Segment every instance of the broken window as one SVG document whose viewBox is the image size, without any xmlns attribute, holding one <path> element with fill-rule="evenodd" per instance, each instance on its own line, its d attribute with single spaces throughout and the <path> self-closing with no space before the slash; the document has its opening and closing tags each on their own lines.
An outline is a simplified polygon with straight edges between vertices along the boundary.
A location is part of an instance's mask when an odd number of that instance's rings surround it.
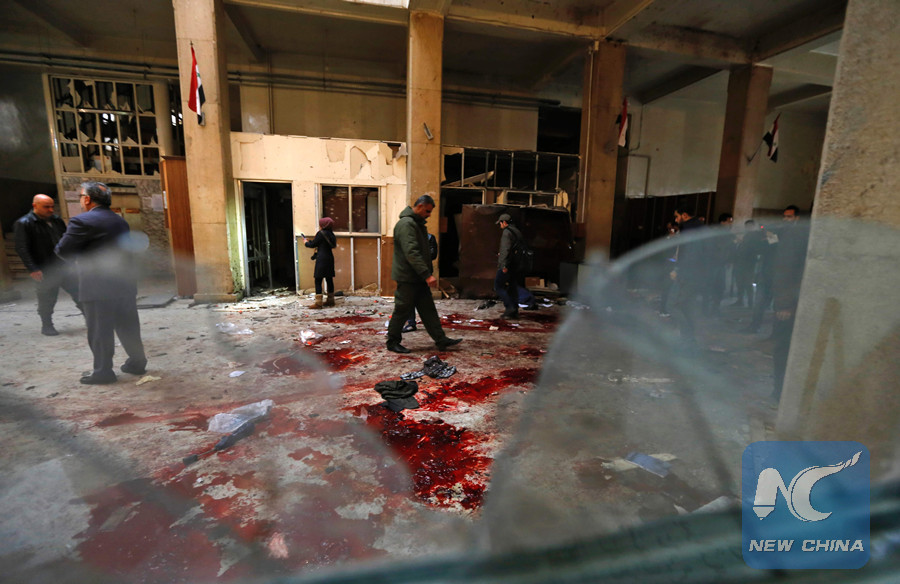
<svg viewBox="0 0 900 584">
<path fill-rule="evenodd" d="M 337 232 L 358 233 L 369 233 L 376 234 L 380 233 L 380 218 L 379 189 L 375 187 L 351 187 L 345 186 L 323 185 L 321 189 L 322 197 L 322 216 L 331 217 L 334 221 L 333 231 Z"/>
<path fill-rule="evenodd" d="M 152 84 L 54 77 L 49 80 L 57 127 L 58 152 L 63 173 L 90 173 L 116 175 L 158 175 L 159 159 L 157 124 Z"/>
</svg>

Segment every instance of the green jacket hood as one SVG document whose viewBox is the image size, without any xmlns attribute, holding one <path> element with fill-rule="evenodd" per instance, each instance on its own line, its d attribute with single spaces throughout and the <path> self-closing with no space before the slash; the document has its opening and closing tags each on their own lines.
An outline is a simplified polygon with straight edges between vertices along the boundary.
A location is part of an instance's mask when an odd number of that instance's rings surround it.
<svg viewBox="0 0 900 584">
<path fill-rule="evenodd" d="M 415 212 L 411 206 L 407 206 L 399 215 L 400 218 L 408 217 L 412 217 L 416 222 L 424 224 L 425 220 L 417 214 Z"/>
</svg>

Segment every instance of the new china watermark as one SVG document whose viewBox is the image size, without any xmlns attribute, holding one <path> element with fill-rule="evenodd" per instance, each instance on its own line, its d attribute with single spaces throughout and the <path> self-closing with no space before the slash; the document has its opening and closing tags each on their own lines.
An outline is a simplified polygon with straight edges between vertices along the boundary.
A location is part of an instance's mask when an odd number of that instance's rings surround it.
<svg viewBox="0 0 900 584">
<path fill-rule="evenodd" d="M 745 562 L 753 568 L 770 569 L 849 569 L 862 567 L 870 557 L 870 460 L 867 448 L 858 442 L 754 442 L 746 448 L 742 460 L 742 543 Z"/>
</svg>

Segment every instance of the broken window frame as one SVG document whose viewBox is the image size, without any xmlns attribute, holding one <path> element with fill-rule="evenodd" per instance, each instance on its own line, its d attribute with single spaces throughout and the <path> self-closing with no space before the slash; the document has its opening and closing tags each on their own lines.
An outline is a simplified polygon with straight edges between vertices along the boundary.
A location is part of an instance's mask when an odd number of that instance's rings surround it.
<svg viewBox="0 0 900 584">
<path fill-rule="evenodd" d="M 446 173 L 448 158 L 461 153 L 459 161 L 452 166 L 459 168 L 460 179 L 446 179 L 441 187 L 463 188 L 470 186 L 500 191 L 498 203 L 530 206 L 546 202 L 535 203 L 535 197 L 554 197 L 554 206 L 561 205 L 560 194 L 564 189 L 560 186 L 562 166 L 580 168 L 580 155 L 531 151 L 456 147 L 445 145 L 442 154 L 442 162 Z M 528 203 L 510 202 L 506 198 L 511 194 L 515 196 L 528 195 Z M 541 177 L 541 169 L 545 169 L 549 166 L 551 170 L 551 181 Z M 578 180 L 577 173 L 573 187 L 569 192 L 577 192 Z M 478 161 L 471 165 L 467 161 L 467 155 Z M 480 177 L 479 181 L 473 182 L 469 179 Z M 466 171 L 468 165 L 470 173 L 467 180 Z"/>
<path fill-rule="evenodd" d="M 380 242 L 382 224 L 381 209 L 383 189 L 379 186 L 373 185 L 356 185 L 333 183 L 321 183 L 317 185 L 318 197 L 318 218 L 329 216 L 336 222 L 332 229 L 338 239 L 349 239 L 349 254 L 351 259 L 350 270 L 350 289 L 357 290 L 357 252 L 356 239 L 373 239 Z M 374 207 L 374 216 L 377 222 L 373 230 L 361 231 L 354 230 L 353 217 L 353 199 L 354 189 L 370 191 L 366 199 L 367 202 L 374 192 L 374 205 L 366 205 L 367 211 Z M 326 189 L 346 189 L 347 207 L 347 221 L 346 230 L 341 230 L 336 217 L 326 214 Z M 380 243 L 376 247 L 376 284 L 381 282 L 381 248 Z M 367 229 L 369 226 L 368 221 L 372 219 L 373 213 L 367 212 Z"/>
<path fill-rule="evenodd" d="M 77 175 L 159 177 L 160 151 L 156 97 L 152 83 L 119 79 L 51 75 L 47 77 L 56 147 L 60 171 L 64 175 Z M 123 140 L 124 124 L 134 128 L 134 138 L 127 143 Z M 71 137 L 65 129 L 67 119 L 73 120 L 75 136 Z M 109 97 L 105 105 L 98 102 L 101 86 L 110 89 L 102 94 Z M 91 136 L 83 134 L 81 121 L 93 128 Z M 149 107 L 141 107 L 141 96 L 149 97 Z M 149 129 L 153 135 L 146 135 Z M 129 101 L 121 101 L 120 97 Z"/>
<path fill-rule="evenodd" d="M 335 220 L 333 230 L 336 234 L 358 236 L 381 236 L 381 206 L 382 190 L 379 186 L 338 184 L 331 183 L 327 184 L 323 183 L 319 185 L 319 218 L 330 216 Z M 346 229 L 342 229 L 345 225 L 339 224 L 340 214 L 336 217 L 330 215 L 326 215 L 326 189 L 346 189 L 347 207 L 346 214 L 347 220 Z M 358 230 L 354 224 L 354 190 L 360 191 L 364 190 L 369 192 L 366 196 L 366 230 Z M 374 218 L 377 223 L 372 230 L 369 222 Z M 375 199 L 374 205 L 368 202 L 371 198 Z M 371 211 L 374 206 L 374 213 Z"/>
</svg>

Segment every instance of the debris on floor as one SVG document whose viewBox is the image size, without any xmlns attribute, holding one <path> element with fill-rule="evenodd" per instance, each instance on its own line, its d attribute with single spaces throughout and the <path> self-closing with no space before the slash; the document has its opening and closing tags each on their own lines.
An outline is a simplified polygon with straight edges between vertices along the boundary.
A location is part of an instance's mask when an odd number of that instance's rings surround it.
<svg viewBox="0 0 900 584">
<path fill-rule="evenodd" d="M 244 424 L 249 421 L 257 421 L 268 415 L 274 405 L 273 400 L 268 399 L 239 407 L 234 409 L 228 413 L 218 413 L 209 420 L 208 431 L 220 433 L 229 433 L 235 431 Z"/>
<path fill-rule="evenodd" d="M 248 328 L 239 328 L 236 324 L 229 322 L 216 323 L 216 328 L 223 333 L 237 335 L 247 335 L 254 334 L 252 330 Z"/>
<path fill-rule="evenodd" d="M 421 406 L 414 396 L 418 391 L 418 385 L 415 381 L 399 380 L 393 380 L 391 381 L 383 381 L 376 384 L 374 388 L 381 396 L 385 401 L 386 407 L 395 412 L 399 412 L 405 409 L 417 409 Z"/>
<path fill-rule="evenodd" d="M 663 478 L 669 474 L 669 469 L 670 465 L 666 462 L 652 456 L 636 452 L 631 452 L 624 458 L 628 461 L 633 463 L 647 471 Z"/>
<path fill-rule="evenodd" d="M 155 381 L 161 380 L 161 377 L 154 376 L 150 375 L 145 375 L 139 380 L 134 384 L 137 385 L 143 385 L 143 384 Z"/>
<path fill-rule="evenodd" d="M 418 379 L 426 375 L 435 379 L 445 379 L 450 377 L 457 372 L 457 368 L 445 362 L 435 355 L 426 359 L 421 370 L 407 373 L 401 375 L 401 379 L 406 380 Z"/>
<path fill-rule="evenodd" d="M 200 459 L 219 451 L 225 450 L 236 444 L 239 440 L 252 434 L 255 429 L 255 423 L 251 419 L 243 423 L 236 429 L 223 437 L 210 449 L 204 452 L 190 455 L 182 459 L 183 464 L 187 466 L 196 462 Z"/>
</svg>

